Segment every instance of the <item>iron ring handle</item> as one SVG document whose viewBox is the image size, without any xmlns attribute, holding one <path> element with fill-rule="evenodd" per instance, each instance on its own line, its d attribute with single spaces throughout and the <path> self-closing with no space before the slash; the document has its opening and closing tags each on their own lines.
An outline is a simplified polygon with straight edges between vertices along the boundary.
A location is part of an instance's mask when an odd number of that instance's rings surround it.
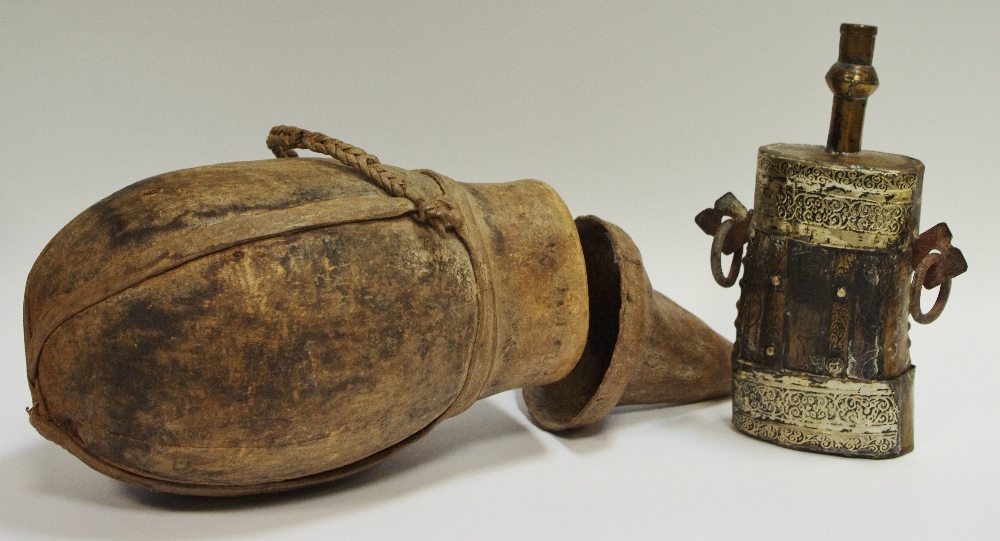
<svg viewBox="0 0 1000 541">
<path fill-rule="evenodd" d="M 932 253 L 925 256 L 915 270 L 915 274 L 910 286 L 910 314 L 918 324 L 928 324 L 936 320 L 941 314 L 947 303 L 951 287 L 951 277 L 946 278 L 940 285 L 938 295 L 932 308 L 926 313 L 922 313 L 920 302 L 921 293 L 928 270 L 943 259 L 942 254 Z"/>
<path fill-rule="evenodd" d="M 735 222 L 734 219 L 723 221 L 713 236 L 713 241 L 710 256 L 710 263 L 713 276 L 715 280 L 720 286 L 728 288 L 735 284 L 739 273 L 743 251 L 743 247 L 741 244 L 733 253 L 732 260 L 728 275 L 723 275 L 721 262 L 722 250 L 725 241 Z"/>
</svg>

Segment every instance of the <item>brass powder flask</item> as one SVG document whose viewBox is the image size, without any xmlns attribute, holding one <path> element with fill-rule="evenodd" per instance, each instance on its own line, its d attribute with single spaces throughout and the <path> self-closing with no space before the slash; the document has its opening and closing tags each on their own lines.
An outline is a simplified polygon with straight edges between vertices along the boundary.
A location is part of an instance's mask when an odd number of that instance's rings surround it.
<svg viewBox="0 0 1000 541">
<path fill-rule="evenodd" d="M 712 237 L 711 266 L 716 281 L 725 288 L 734 285 L 741 263 L 745 266 L 739 302 L 733 358 L 733 425 L 744 434 L 789 448 L 855 457 L 892 458 L 913 450 L 913 383 L 915 370 L 909 358 L 908 313 L 919 323 L 929 323 L 939 316 L 947 301 L 951 279 L 967 269 L 963 255 L 951 245 L 950 229 L 943 222 L 917 236 L 924 165 L 914 158 L 859 149 L 866 101 L 879 85 L 872 63 L 876 26 L 845 24 L 841 26 L 839 58 L 825 77 L 835 97 L 827 146 L 775 144 L 759 148 L 753 211 L 749 211 L 729 192 L 696 217 L 696 223 Z M 920 289 L 939 287 L 938 297 L 929 313 L 921 312 Z M 721 254 L 734 254 L 728 276 L 722 273 Z M 742 259 L 743 244 L 748 244 L 746 259 Z"/>
</svg>

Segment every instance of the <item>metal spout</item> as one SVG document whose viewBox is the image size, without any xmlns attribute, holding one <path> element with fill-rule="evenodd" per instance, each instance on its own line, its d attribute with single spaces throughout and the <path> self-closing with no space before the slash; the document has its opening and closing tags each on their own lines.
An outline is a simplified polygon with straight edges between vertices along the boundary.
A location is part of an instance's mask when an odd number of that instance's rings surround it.
<svg viewBox="0 0 1000 541">
<path fill-rule="evenodd" d="M 826 80 L 834 96 L 829 132 L 826 150 L 832 153 L 852 153 L 860 151 L 865 110 L 867 99 L 878 87 L 878 78 L 872 62 L 877 27 L 846 23 L 841 25 L 841 35 L 838 60 L 830 69 L 826 75 Z"/>
</svg>

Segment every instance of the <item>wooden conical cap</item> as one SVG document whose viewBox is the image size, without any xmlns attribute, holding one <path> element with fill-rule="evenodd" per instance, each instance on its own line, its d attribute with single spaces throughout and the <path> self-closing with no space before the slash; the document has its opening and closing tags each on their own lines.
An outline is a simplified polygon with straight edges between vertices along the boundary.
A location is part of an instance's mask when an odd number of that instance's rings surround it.
<svg viewBox="0 0 1000 541">
<path fill-rule="evenodd" d="M 592 215 L 575 219 L 586 261 L 590 308 L 590 325 L 585 349 L 573 371 L 561 380 L 547 385 L 525 388 L 523 394 L 530 415 L 542 428 L 555 431 L 584 426 L 602 419 L 615 405 L 689 402 L 727 395 L 731 390 L 731 343 L 694 316 L 663 295 L 652 289 L 638 250 L 628 235 L 618 227 Z"/>
</svg>

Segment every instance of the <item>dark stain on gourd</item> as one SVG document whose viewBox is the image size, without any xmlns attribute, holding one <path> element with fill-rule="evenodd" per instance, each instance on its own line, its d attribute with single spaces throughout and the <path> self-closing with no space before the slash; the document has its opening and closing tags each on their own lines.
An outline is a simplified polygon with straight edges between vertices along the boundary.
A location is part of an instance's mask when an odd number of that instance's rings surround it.
<svg viewBox="0 0 1000 541">
<path fill-rule="evenodd" d="M 226 164 L 164 174 L 133 185 L 89 208 L 61 231 L 40 256 L 27 282 L 25 308 L 34 407 L 32 421 L 38 429 L 105 474 L 165 490 L 203 494 L 235 494 L 284 489 L 333 478 L 370 464 L 425 433 L 451 411 L 474 363 L 491 363 L 489 339 L 504 349 L 487 394 L 567 373 L 583 345 L 559 353 L 551 350 L 552 336 L 580 345 L 587 332 L 585 275 L 569 215 L 552 189 L 536 182 L 466 188 L 475 201 L 466 222 L 479 228 L 476 257 L 494 259 L 498 304 L 489 304 L 474 269 L 469 244 L 451 229 L 442 232 L 416 219 L 405 203 L 332 161 L 300 159 Z M 562 252 L 558 267 L 538 266 L 540 251 L 554 238 Z M 479 338 L 484 310 L 495 310 L 497 336 Z M 509 204 L 532 211 L 536 223 L 512 224 Z M 439 190 L 433 179 L 412 177 L 409 186 L 432 194 Z M 509 257 L 526 246 L 533 251 L 521 261 Z M 569 299 L 559 312 L 549 307 L 565 297 Z"/>
<path fill-rule="evenodd" d="M 373 225 L 346 225 L 349 235 L 336 228 L 326 228 L 244 244 L 185 265 L 170 274 L 148 280 L 103 303 L 98 351 L 81 356 L 77 382 L 71 394 L 99 401 L 90 409 L 104 412 L 104 418 L 77 422 L 99 422 L 118 437 L 100 442 L 104 457 L 131 464 L 142 451 L 128 442 L 138 440 L 159 446 L 285 446 L 327 436 L 337 419 L 314 425 L 299 408 L 354 409 L 349 404 L 360 395 L 379 395 L 381 379 L 402 377 L 422 381 L 428 376 L 404 368 L 427 366 L 415 359 L 407 365 L 398 365 L 413 313 L 428 310 L 403 293 L 445 287 L 441 281 L 454 263 L 432 256 L 425 261 L 410 261 L 407 255 L 388 251 L 373 259 L 365 254 L 371 246 L 387 247 L 408 241 L 399 229 L 412 231 L 415 227 L 407 217 L 380 235 L 372 235 Z M 445 319 L 468 320 L 470 308 L 429 311 L 422 324 L 411 329 L 421 340 L 412 344 L 419 359 L 442 349 L 467 348 L 469 330 L 462 325 L 451 343 L 432 342 L 421 329 Z M 414 420 L 442 407 L 418 403 L 404 417 Z M 398 288 L 378 288 L 379 269 L 390 271 Z M 283 329 L 281 319 L 291 315 L 297 322 L 293 333 Z M 354 344 L 349 359 L 339 345 Z M 260 283 L 241 282 L 251 276 L 263 277 Z M 79 317 L 90 320 L 92 310 L 85 310 Z M 345 283 L 344 274 L 362 277 Z M 193 426 L 187 419 L 200 419 L 201 426 Z M 227 433 L 221 441 L 211 434 Z M 438 234 L 417 229 L 425 236 Z M 322 287 L 312 277 L 322 277 Z"/>
<path fill-rule="evenodd" d="M 211 221 L 226 217 L 254 212 L 281 210 L 306 204 L 330 199 L 329 189 L 303 187 L 292 191 L 289 197 L 276 202 L 251 204 L 235 203 L 184 210 L 165 221 L 164 217 L 156 213 L 157 206 L 141 199 L 147 199 L 152 196 L 163 197 L 178 196 L 160 185 L 167 184 L 161 176 L 151 178 L 119 191 L 97 203 L 89 209 L 99 223 L 98 228 L 106 232 L 109 249 L 118 249 L 130 245 L 142 245 L 166 233 L 182 230 L 202 221 Z M 147 214 L 137 220 L 137 215 Z"/>
</svg>

